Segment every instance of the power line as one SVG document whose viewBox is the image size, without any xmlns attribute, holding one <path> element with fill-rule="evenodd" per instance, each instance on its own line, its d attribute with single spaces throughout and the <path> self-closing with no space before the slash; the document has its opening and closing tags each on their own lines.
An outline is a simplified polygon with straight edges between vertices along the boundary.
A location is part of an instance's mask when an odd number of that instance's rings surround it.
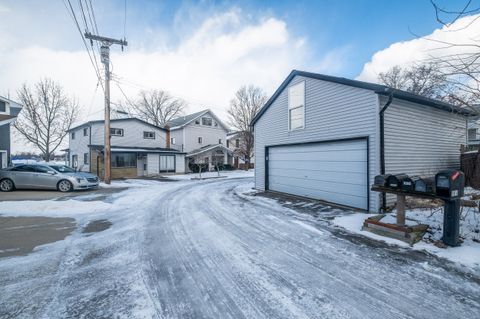
<svg viewBox="0 0 480 319">
<path fill-rule="evenodd" d="M 63 1 L 63 2 L 68 12 L 75 24 L 79 32 L 92 65 L 94 69 L 97 76 L 98 81 L 101 83 L 101 78 L 99 69 L 91 55 L 91 54 L 85 39 L 82 33 L 80 26 L 76 17 L 75 12 L 71 3 L 70 0 L 67 0 L 69 5 L 69 7 L 67 7 L 67 5 L 64 0 Z M 103 85 L 102 83 L 102 87 L 103 89 Z M 69 10 L 70 7 L 70 12 Z"/>
</svg>

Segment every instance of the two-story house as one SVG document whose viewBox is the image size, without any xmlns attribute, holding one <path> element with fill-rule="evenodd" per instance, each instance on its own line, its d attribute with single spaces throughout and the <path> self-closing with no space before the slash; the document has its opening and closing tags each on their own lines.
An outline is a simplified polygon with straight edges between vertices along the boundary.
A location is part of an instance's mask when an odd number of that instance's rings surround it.
<svg viewBox="0 0 480 319">
<path fill-rule="evenodd" d="M 171 147 L 179 151 L 186 152 L 187 169 L 190 165 L 197 164 L 208 164 L 209 170 L 213 170 L 216 163 L 229 164 L 232 162 L 233 154 L 226 146 L 228 128 L 211 110 L 207 110 L 176 118 L 170 121 L 167 126 L 170 131 L 170 143 Z"/>
<path fill-rule="evenodd" d="M 10 161 L 11 145 L 11 130 L 10 126 L 14 121 L 22 109 L 22 105 L 19 104 L 9 99 L 0 96 L 0 169 L 7 167 Z"/>
<path fill-rule="evenodd" d="M 171 149 L 169 145 L 169 132 L 165 129 L 151 124 L 136 118 L 124 118 L 120 119 L 112 119 L 110 125 L 111 147 L 111 178 L 120 178 L 157 175 L 161 173 L 185 173 L 185 153 L 175 149 Z M 68 159 L 69 165 L 81 171 L 86 171 L 94 173 L 100 176 L 104 176 L 103 154 L 104 148 L 104 120 L 97 120 L 84 123 L 69 130 L 69 138 Z"/>
</svg>

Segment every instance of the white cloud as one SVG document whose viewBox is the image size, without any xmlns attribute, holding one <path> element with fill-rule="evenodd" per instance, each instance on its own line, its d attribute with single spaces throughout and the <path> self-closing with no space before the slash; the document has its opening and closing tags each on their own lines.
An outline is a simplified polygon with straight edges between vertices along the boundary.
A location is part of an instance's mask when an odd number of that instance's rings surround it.
<svg viewBox="0 0 480 319">
<path fill-rule="evenodd" d="M 190 103 L 188 111 L 193 112 L 203 108 L 210 108 L 225 120 L 230 99 L 241 85 L 252 84 L 262 87 L 268 94 L 272 93 L 291 70 L 305 68 L 311 56 L 306 39 L 292 34 L 285 21 L 269 16 L 254 18 L 239 9 L 235 8 L 227 11 L 213 14 L 198 23 L 198 27 L 183 34 L 177 34 L 178 41 L 173 47 L 165 39 L 166 30 L 154 31 L 159 28 L 153 25 L 150 33 L 144 31 L 144 37 L 133 39 L 123 53 L 118 47 L 112 47 L 113 74 L 122 81 L 121 88 L 131 98 L 135 98 L 140 89 L 157 88 L 166 90 Z M 52 28 L 72 29 L 68 37 L 63 34 L 67 49 L 58 49 L 60 41 L 56 38 L 53 45 L 43 45 L 40 38 L 33 44 L 17 43 L 0 48 L 0 68 L 2 72 L 0 79 L 0 95 L 5 95 L 8 89 L 11 96 L 15 97 L 16 91 L 22 83 L 32 84 L 44 77 L 49 77 L 61 83 L 69 94 L 74 95 L 82 106 L 82 120 L 102 117 L 103 99 L 101 89 L 97 90 L 95 96 L 96 77 L 85 50 L 81 47 L 77 50 L 71 49 L 72 37 L 80 43 L 80 37 L 71 23 L 66 26 L 63 20 L 62 25 L 49 27 L 44 30 L 45 35 L 56 31 Z M 342 67 L 339 57 L 345 55 L 345 49 L 341 49 L 326 53 L 313 66 L 314 71 L 330 73 L 338 71 Z M 123 96 L 116 84 L 112 82 L 112 101 L 122 100 Z M 1 32 L 2 26 L 0 21 L 0 37 L 15 37 L 15 27 Z M 29 149 L 16 140 L 13 151 Z M 158 44 L 153 48 L 142 45 L 149 41 Z"/>
<path fill-rule="evenodd" d="M 378 73 L 384 72 L 396 65 L 405 66 L 411 65 L 412 63 L 426 61 L 432 57 L 444 56 L 450 54 L 467 52 L 473 48 L 465 47 L 451 47 L 439 42 L 470 44 L 480 40 L 480 22 L 479 15 L 473 15 L 458 20 L 449 27 L 444 27 L 437 29 L 430 34 L 413 40 L 394 43 L 387 48 L 377 52 L 373 55 L 371 61 L 365 64 L 362 71 L 356 79 L 373 82 L 377 82 Z"/>
</svg>

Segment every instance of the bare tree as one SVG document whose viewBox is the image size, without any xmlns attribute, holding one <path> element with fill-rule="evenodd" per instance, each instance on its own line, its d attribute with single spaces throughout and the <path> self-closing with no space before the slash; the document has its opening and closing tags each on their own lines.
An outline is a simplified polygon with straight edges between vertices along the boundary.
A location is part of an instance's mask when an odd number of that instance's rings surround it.
<svg viewBox="0 0 480 319">
<path fill-rule="evenodd" d="M 259 88 L 252 85 L 247 86 L 243 86 L 236 92 L 235 96 L 230 103 L 230 107 L 227 112 L 228 112 L 230 123 L 236 130 L 241 141 L 240 146 L 237 151 L 245 159 L 245 169 L 248 170 L 251 158 L 252 158 L 254 149 L 254 141 L 253 128 L 250 124 L 254 117 L 265 103 L 267 99 L 266 94 Z"/>
<path fill-rule="evenodd" d="M 18 92 L 18 96 L 23 108 L 16 121 L 14 126 L 23 138 L 38 148 L 41 152 L 45 161 L 49 161 L 52 155 L 62 143 L 69 129 L 78 116 L 78 103 L 73 99 L 68 97 L 61 86 L 57 83 L 50 79 L 42 79 L 31 88 L 24 84 Z"/>
<path fill-rule="evenodd" d="M 133 114 L 146 121 L 157 126 L 163 127 L 170 120 L 182 114 L 187 104 L 182 100 L 171 96 L 168 92 L 160 90 L 152 90 L 148 91 L 141 91 L 138 100 L 134 102 L 128 107 Z"/>
<path fill-rule="evenodd" d="M 379 74 L 378 78 L 381 83 L 393 88 L 407 91 L 419 95 L 440 100 L 449 100 L 455 93 L 456 89 L 448 80 L 446 75 L 439 70 L 439 66 L 435 63 L 429 63 L 425 64 L 419 64 L 404 68 L 396 66 L 385 72 Z"/>
<path fill-rule="evenodd" d="M 442 75 L 446 76 L 447 82 L 457 88 L 458 94 L 452 97 L 452 102 L 476 110 L 472 105 L 480 103 L 480 38 L 473 36 L 467 42 L 443 41 L 435 39 L 427 38 L 427 40 L 440 44 L 437 49 L 444 49 L 449 52 L 454 52 L 448 54 L 432 56 L 430 60 L 438 66 L 438 70 Z M 437 22 L 444 26 L 448 32 L 456 32 L 470 28 L 479 28 L 475 24 L 480 18 L 480 7 L 472 7 L 472 0 L 467 0 L 457 9 L 447 9 L 442 7 L 432 0 L 430 0 L 434 9 Z M 454 23 L 467 16 L 476 14 L 469 22 L 458 28 L 453 27 Z"/>
</svg>

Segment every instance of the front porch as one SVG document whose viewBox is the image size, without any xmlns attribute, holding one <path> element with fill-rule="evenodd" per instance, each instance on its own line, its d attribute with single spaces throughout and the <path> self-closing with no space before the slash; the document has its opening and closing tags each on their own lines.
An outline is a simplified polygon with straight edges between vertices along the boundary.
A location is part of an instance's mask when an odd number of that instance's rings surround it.
<svg viewBox="0 0 480 319">
<path fill-rule="evenodd" d="M 202 170 L 208 171 L 212 171 L 217 169 L 217 167 L 224 167 L 228 165 L 232 165 L 233 157 L 233 151 L 221 144 L 216 144 L 203 147 L 186 154 L 186 158 L 188 171 L 194 171 L 197 167 L 202 167 Z"/>
</svg>

